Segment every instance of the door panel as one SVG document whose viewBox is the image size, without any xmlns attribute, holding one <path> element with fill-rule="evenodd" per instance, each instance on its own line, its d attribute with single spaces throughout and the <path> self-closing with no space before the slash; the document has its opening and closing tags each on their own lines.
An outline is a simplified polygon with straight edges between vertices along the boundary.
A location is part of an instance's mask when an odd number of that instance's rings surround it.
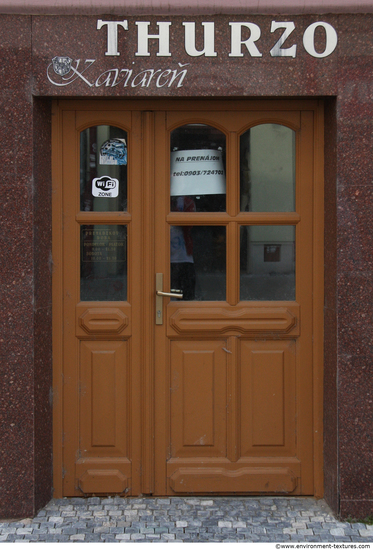
<svg viewBox="0 0 373 550">
<path fill-rule="evenodd" d="M 226 341 L 171 341 L 171 458 L 193 458 L 197 451 L 199 456 L 209 457 L 226 456 L 227 408 L 226 398 L 227 368 L 227 362 L 225 349 Z"/>
<path fill-rule="evenodd" d="M 128 376 L 127 341 L 109 341 L 101 340 L 92 342 L 82 341 L 80 345 L 81 349 L 80 363 L 81 367 L 80 378 L 80 420 L 81 445 L 87 457 L 94 455 L 98 452 L 105 452 L 107 456 L 128 456 L 128 432 L 127 428 L 128 416 L 128 389 L 129 383 Z"/>
<path fill-rule="evenodd" d="M 267 307 L 257 303 L 251 307 L 239 305 L 235 307 L 218 303 L 214 305 L 210 303 L 201 309 L 200 304 L 189 304 L 183 303 L 181 307 L 171 301 L 167 308 L 168 319 L 167 328 L 167 336 L 171 338 L 177 335 L 194 335 L 198 333 L 205 335 L 235 335 L 235 334 L 256 336 L 260 334 L 273 335 L 299 336 L 300 330 L 300 309 L 298 304 L 283 304 L 276 307 L 273 303 Z"/>
<path fill-rule="evenodd" d="M 157 244 L 156 271 L 164 273 L 164 290 L 168 292 L 172 285 L 186 295 L 182 301 L 165 297 L 166 322 L 155 327 L 156 363 L 156 424 L 158 413 L 164 433 L 156 452 L 160 457 L 155 477 L 167 476 L 167 494 L 218 492 L 249 492 L 306 494 L 313 482 L 312 453 L 312 395 L 307 384 L 312 376 L 312 354 L 307 354 L 307 346 L 311 344 L 312 299 L 306 276 L 312 272 L 312 236 L 312 198 L 313 170 L 309 163 L 313 140 L 312 113 L 290 112 L 250 113 L 202 112 L 156 114 L 156 213 L 155 236 Z M 214 192 L 210 173 L 204 170 L 205 159 L 217 158 L 214 130 L 226 136 L 223 159 L 226 182 L 226 210 L 210 208 L 208 193 L 220 193 L 217 182 Z M 262 177 L 256 158 L 246 161 L 251 150 L 260 152 L 260 139 L 266 139 L 270 152 L 269 167 Z M 280 211 L 272 197 L 266 201 L 265 194 L 270 190 L 281 195 L 278 184 L 293 194 L 286 203 L 288 212 Z M 178 261 L 178 272 L 184 264 L 187 279 L 194 266 L 192 293 L 188 281 L 183 280 L 175 287 L 172 261 Z M 227 261 L 224 276 L 215 267 L 219 248 L 223 247 Z M 244 209 L 238 182 L 247 168 Z M 185 251 L 176 256 L 173 238 L 176 233 Z M 289 143 L 277 154 L 275 141 L 276 135 Z M 175 133 L 185 139 L 175 151 Z M 284 155 L 289 158 L 287 176 L 283 176 Z M 219 352 L 220 362 L 211 351 L 215 345 Z M 200 238 L 196 226 L 204 230 L 204 240 Z M 220 176 L 222 169 L 218 165 L 212 172 Z M 259 211 L 268 202 L 268 211 Z M 260 129 L 249 134 L 249 127 Z M 287 134 L 281 128 L 291 128 Z"/>
<path fill-rule="evenodd" d="M 240 384 L 241 392 L 241 456 L 292 456 L 296 453 L 295 396 L 295 360 L 296 356 L 295 341 L 247 341 L 241 341 L 241 356 L 240 360 L 241 370 Z"/>
<path fill-rule="evenodd" d="M 312 298 L 320 295 L 320 250 L 323 229 L 316 225 L 315 185 L 319 185 L 315 163 L 315 135 L 319 131 L 316 105 L 280 108 L 274 103 L 246 102 L 222 103 L 180 103 L 179 110 L 169 103 L 156 103 L 102 102 L 61 103 L 58 111 L 60 202 L 55 207 L 58 280 L 54 311 L 60 312 L 61 355 L 56 354 L 57 376 L 61 376 L 62 416 L 58 419 L 62 467 L 61 497 L 97 494 L 137 495 L 141 494 L 172 495 L 220 493 L 314 494 L 314 441 L 316 437 L 314 388 L 318 366 L 314 364 L 314 321 L 323 305 Z M 164 293 L 183 291 L 183 299 L 156 295 L 156 280 Z M 319 258 L 319 272 L 316 278 L 315 258 Z"/>
<path fill-rule="evenodd" d="M 140 132 L 139 121 L 135 114 L 127 112 L 63 111 L 63 238 L 64 286 L 64 469 L 63 474 L 64 494 L 69 496 L 97 493 L 137 494 L 140 490 L 140 477 L 133 464 L 139 462 L 140 436 L 139 422 L 140 408 L 134 396 L 140 394 L 139 373 L 133 366 L 141 361 L 138 329 L 134 333 L 133 326 L 139 327 L 140 293 L 138 278 L 140 258 L 135 254 L 139 247 L 140 223 L 139 190 L 132 183 L 140 178 L 141 150 L 139 142 L 133 138 L 134 133 Z"/>
</svg>

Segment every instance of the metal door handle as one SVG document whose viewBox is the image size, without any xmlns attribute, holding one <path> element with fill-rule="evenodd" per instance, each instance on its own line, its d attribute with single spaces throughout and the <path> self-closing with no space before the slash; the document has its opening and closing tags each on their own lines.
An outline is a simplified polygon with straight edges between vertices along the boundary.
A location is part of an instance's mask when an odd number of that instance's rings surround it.
<svg viewBox="0 0 373 550">
<path fill-rule="evenodd" d="M 171 289 L 171 292 L 165 292 L 158 290 L 156 291 L 156 295 L 159 296 L 172 297 L 180 299 L 184 298 L 183 297 L 183 292 L 179 290 L 173 289 Z"/>
<path fill-rule="evenodd" d="M 169 297 L 173 298 L 182 299 L 183 297 L 183 292 L 180 290 L 173 289 L 169 292 L 163 292 L 163 273 L 157 273 L 156 276 L 156 317 L 155 321 L 156 325 L 163 325 L 163 297 Z"/>
</svg>

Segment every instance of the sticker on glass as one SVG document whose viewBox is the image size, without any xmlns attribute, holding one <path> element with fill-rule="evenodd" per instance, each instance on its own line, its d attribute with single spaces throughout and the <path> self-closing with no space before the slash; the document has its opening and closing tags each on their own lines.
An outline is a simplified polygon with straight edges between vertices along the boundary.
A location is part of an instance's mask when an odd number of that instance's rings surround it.
<svg viewBox="0 0 373 550">
<path fill-rule="evenodd" d="M 108 176 L 101 176 L 101 177 L 93 179 L 92 184 L 92 195 L 95 197 L 100 197 L 113 198 L 118 197 L 119 189 L 119 180 Z"/>
<path fill-rule="evenodd" d="M 124 139 L 115 138 L 105 141 L 100 148 L 100 159 L 99 161 L 100 165 L 127 165 L 127 153 L 126 140 Z"/>
</svg>

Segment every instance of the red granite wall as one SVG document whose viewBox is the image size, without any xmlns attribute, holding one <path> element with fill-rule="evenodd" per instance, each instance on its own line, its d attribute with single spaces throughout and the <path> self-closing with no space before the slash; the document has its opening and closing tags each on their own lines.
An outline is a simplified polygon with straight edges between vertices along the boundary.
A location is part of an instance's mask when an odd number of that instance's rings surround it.
<svg viewBox="0 0 373 550">
<path fill-rule="evenodd" d="M 0 97 L 1 144 L 0 148 L 1 184 L 0 219 L 1 224 L 0 239 L 1 256 L 0 269 L 1 301 L 0 338 L 1 397 L 0 406 L 0 517 L 30 516 L 51 498 L 51 409 L 49 398 L 51 383 L 51 210 L 50 206 L 51 184 L 50 161 L 50 108 L 41 101 L 32 102 L 31 17 L 3 16 L 0 27 L 1 92 Z"/>
<path fill-rule="evenodd" d="M 373 51 L 373 15 L 289 16 L 243 16 L 187 17 L 198 24 L 197 48 L 202 49 L 201 21 L 215 21 L 215 57 L 190 57 L 185 53 L 182 23 L 186 17 L 110 17 L 116 20 L 128 19 L 129 31 L 119 30 L 118 57 L 106 56 L 106 29 L 97 30 L 97 16 L 0 16 L 0 73 L 2 198 L 0 202 L 1 276 L 0 356 L 1 360 L 0 441 L 0 516 L 28 516 L 44 504 L 51 496 L 51 409 L 49 401 L 51 382 L 51 306 L 50 97 L 243 97 L 274 98 L 325 97 L 325 398 L 324 402 L 325 470 L 325 497 L 335 511 L 343 516 L 363 517 L 373 513 L 373 316 L 372 312 L 373 180 L 373 76 L 371 62 Z M 303 33 L 316 20 L 325 20 L 337 30 L 338 46 L 330 56 L 321 59 L 308 55 L 303 46 Z M 137 20 L 151 20 L 150 33 L 157 32 L 156 21 L 172 21 L 170 36 L 171 57 L 156 57 L 158 42 L 152 41 L 148 57 L 134 56 L 137 49 Z M 256 44 L 261 56 L 230 57 L 230 21 L 252 21 L 261 28 L 261 37 Z M 295 29 L 283 47 L 297 46 L 296 57 L 272 57 L 269 52 L 283 31 L 270 32 L 271 20 L 295 22 Z M 51 65 L 54 56 L 69 56 L 77 73 L 58 76 Z M 323 32 L 317 32 L 315 45 L 318 52 L 324 49 Z M 180 87 L 181 76 L 171 82 L 172 71 L 186 71 Z M 120 83 L 114 69 L 127 69 Z M 150 80 L 149 73 L 152 69 L 159 72 Z"/>
<path fill-rule="evenodd" d="M 1 227 L 0 237 L 1 259 L 1 305 L 0 326 L 1 361 L 0 444 L 0 485 L 1 489 L 0 516 L 28 515 L 33 512 L 34 477 L 33 473 L 34 453 L 34 297 L 33 236 L 34 230 L 32 164 L 32 128 L 33 124 L 31 92 L 31 17 L 3 17 L 0 26 L 1 91 L 0 98 L 1 133 L 0 164 L 2 173 L 0 211 Z"/>
<path fill-rule="evenodd" d="M 338 402 L 337 327 L 337 127 L 336 98 L 325 99 L 325 117 L 324 121 L 325 129 L 324 144 L 325 142 L 324 207 L 324 239 L 325 245 L 324 260 L 325 264 L 324 279 L 324 419 L 324 484 L 325 498 L 335 512 L 339 509 L 338 458 Z"/>
<path fill-rule="evenodd" d="M 51 230 L 51 100 L 34 98 L 33 103 L 33 141 L 34 227 L 34 275 L 35 279 L 34 288 L 34 509 L 38 510 L 50 500 L 52 492 L 52 424 L 51 420 L 52 410 L 52 298 L 51 286 L 52 280 Z"/>
<path fill-rule="evenodd" d="M 372 67 L 369 56 L 373 53 L 372 38 L 372 18 L 366 15 L 354 29 L 343 19 L 343 27 L 348 35 L 351 47 L 347 54 L 340 61 L 340 72 L 338 82 L 338 147 L 337 201 L 338 211 L 337 251 L 338 339 L 338 388 L 340 513 L 343 517 L 354 516 L 365 517 L 373 513 L 373 338 L 373 258 L 373 185 L 372 181 L 373 167 L 373 90 Z"/>
</svg>

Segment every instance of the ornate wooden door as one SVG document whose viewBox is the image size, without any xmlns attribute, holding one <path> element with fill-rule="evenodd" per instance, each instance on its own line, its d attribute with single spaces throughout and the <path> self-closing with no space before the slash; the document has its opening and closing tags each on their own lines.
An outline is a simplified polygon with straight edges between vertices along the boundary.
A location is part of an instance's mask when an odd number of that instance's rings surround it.
<svg viewBox="0 0 373 550">
<path fill-rule="evenodd" d="M 162 290 L 177 295 L 157 299 L 163 301 L 162 323 L 155 326 L 156 366 L 156 494 L 213 493 L 252 493 L 312 494 L 314 490 L 313 407 L 313 218 L 314 159 L 313 140 L 314 113 L 309 111 L 190 111 L 156 113 L 156 272 L 164 274 Z M 183 300 L 177 297 L 178 291 L 183 292 Z"/>
<path fill-rule="evenodd" d="M 317 103 L 300 104 L 267 102 L 129 102 L 63 101 L 55 104 L 53 173 L 54 336 L 54 479 L 56 496 L 103 494 L 135 495 L 144 494 L 169 495 L 220 493 L 313 494 L 322 490 L 319 374 L 322 366 L 322 208 L 319 135 L 320 111 Z"/>
<path fill-rule="evenodd" d="M 64 495 L 113 494 L 137 494 L 141 492 L 140 466 L 141 460 L 141 407 L 139 402 L 142 353 L 140 330 L 141 256 L 138 252 L 141 245 L 141 187 L 132 183 L 141 180 L 141 119 L 139 113 L 128 111 L 76 109 L 66 104 L 57 112 L 62 130 L 62 147 L 61 166 L 56 169 L 63 179 L 55 211 L 61 208 L 61 216 L 55 218 L 55 224 L 60 223 L 61 240 L 55 240 L 55 247 L 61 247 L 62 277 L 55 281 L 55 292 L 62 294 L 61 313 L 61 341 L 55 341 L 55 362 L 62 360 L 60 393 L 62 397 L 62 491 Z"/>
</svg>

